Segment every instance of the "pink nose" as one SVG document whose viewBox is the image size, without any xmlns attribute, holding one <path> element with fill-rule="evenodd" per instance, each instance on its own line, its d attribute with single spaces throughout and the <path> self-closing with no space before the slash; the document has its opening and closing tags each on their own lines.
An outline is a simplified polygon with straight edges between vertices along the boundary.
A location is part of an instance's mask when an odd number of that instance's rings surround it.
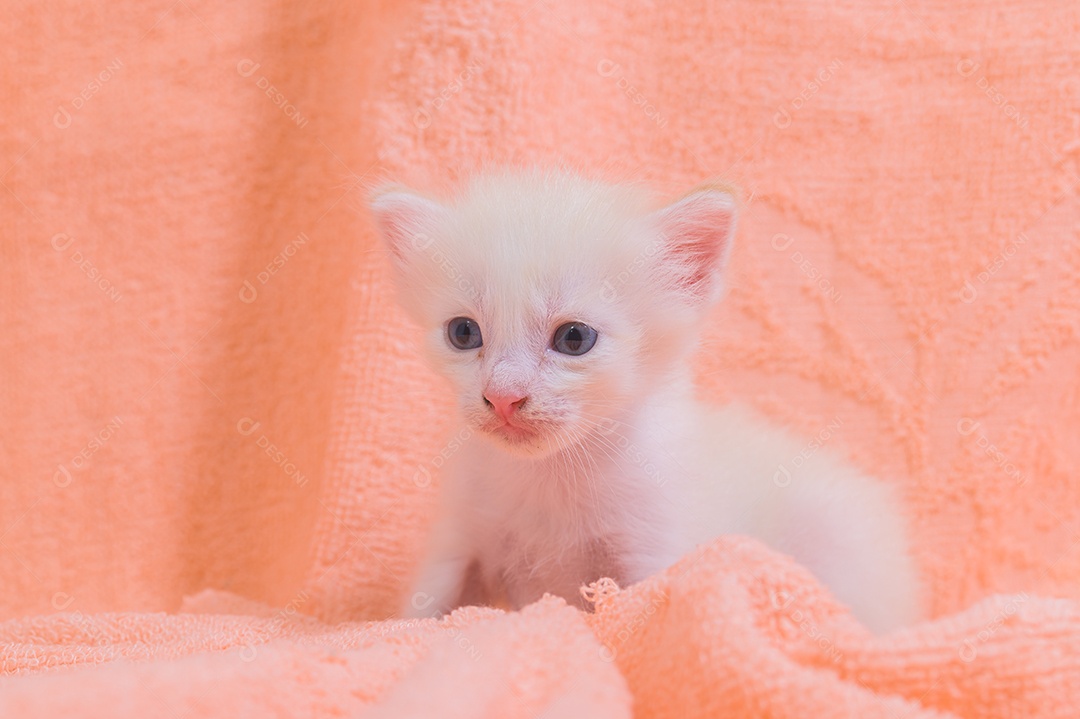
<svg viewBox="0 0 1080 719">
<path fill-rule="evenodd" d="M 525 404 L 528 398 L 518 396 L 514 394 L 509 394 L 503 395 L 491 393 L 485 393 L 484 397 L 485 403 L 493 409 L 497 416 L 506 421 L 518 410 Z"/>
</svg>

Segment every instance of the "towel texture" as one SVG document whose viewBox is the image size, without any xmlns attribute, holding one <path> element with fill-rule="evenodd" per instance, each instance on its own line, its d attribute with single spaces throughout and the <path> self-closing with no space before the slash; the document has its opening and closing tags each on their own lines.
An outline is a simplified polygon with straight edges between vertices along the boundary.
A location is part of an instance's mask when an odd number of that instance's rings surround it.
<svg viewBox="0 0 1080 719">
<path fill-rule="evenodd" d="M 580 5 L 569 0 L 276 3 L 155 0 L 10 8 L 0 29 L 5 105 L 0 124 L 0 606 L 5 715 L 140 714 L 167 706 L 227 715 L 255 706 L 279 715 L 427 711 L 412 690 L 431 683 L 431 697 L 479 697 L 440 705 L 440 713 L 511 716 L 519 710 L 614 715 L 677 715 L 689 706 L 778 715 L 941 712 L 964 716 L 1062 716 L 1076 689 L 1076 609 L 1080 572 L 1079 482 L 1080 331 L 1080 7 L 1055 1 L 1000 5 L 914 0 Z M 391 616 L 415 567 L 453 429 L 453 397 L 419 360 L 417 335 L 392 300 L 387 261 L 361 205 L 369 187 L 389 177 L 437 192 L 488 164 L 563 163 L 610 178 L 646 182 L 668 197 L 711 177 L 739 184 L 747 197 L 725 300 L 710 320 L 697 365 L 703 395 L 718 402 L 738 398 L 807 437 L 806 453 L 825 446 L 899 488 L 927 589 L 927 623 L 882 639 L 869 639 L 798 570 L 754 545 L 726 541 L 654 581 L 618 592 L 598 584 L 594 617 L 547 600 L 516 616 L 468 610 L 442 625 L 358 624 Z"/>
<path fill-rule="evenodd" d="M 622 591 L 607 579 L 588 588 L 597 611 L 588 615 L 550 596 L 516 613 L 465 607 L 446 618 L 329 625 L 301 615 L 303 593 L 277 612 L 221 592 L 205 592 L 189 600 L 180 614 L 62 614 L 0 623 L 0 654 L 9 677 L 0 679 L 0 712 L 5 716 L 143 716 L 164 712 L 200 716 L 376 716 L 533 717 L 538 716 L 685 717 L 747 716 L 1072 717 L 1080 690 L 1080 614 L 1074 602 L 1018 595 L 992 597 L 957 615 L 878 638 L 872 637 L 801 568 L 750 539 L 724 538 L 689 555 L 663 574 Z"/>
<path fill-rule="evenodd" d="M 370 708 L 363 716 L 534 717 L 550 712 L 605 717 L 628 717 L 629 694 L 617 668 L 599 658 L 597 642 L 579 612 L 559 600 L 545 600 L 516 615 L 469 607 L 439 623 L 398 621 L 330 626 L 298 618 L 289 607 L 270 617 L 260 607 L 238 606 L 234 598 L 209 595 L 198 596 L 189 609 L 216 614 L 56 615 L 45 620 L 14 620 L 0 627 L 0 641 L 5 642 L 6 669 L 30 676 L 0 680 L 0 711 L 5 716 L 239 716 L 343 716 Z M 59 665 L 74 666 L 109 662 L 74 673 L 44 671 Z M 221 614 L 240 609 L 244 614 Z"/>
</svg>

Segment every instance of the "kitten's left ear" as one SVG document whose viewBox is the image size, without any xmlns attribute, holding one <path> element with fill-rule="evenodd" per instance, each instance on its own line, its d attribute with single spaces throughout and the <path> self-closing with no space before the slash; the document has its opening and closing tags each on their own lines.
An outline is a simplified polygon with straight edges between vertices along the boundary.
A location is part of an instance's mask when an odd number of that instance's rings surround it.
<svg viewBox="0 0 1080 719">
<path fill-rule="evenodd" d="M 399 266 L 410 264 L 418 252 L 425 250 L 430 246 L 441 225 L 445 222 L 449 210 L 437 202 L 395 185 L 378 191 L 371 198 L 370 207 L 380 233 L 394 256 L 395 262 Z"/>
<path fill-rule="evenodd" d="M 662 260 L 680 290 L 695 304 L 709 304 L 719 298 L 722 285 L 721 278 L 730 254 L 737 219 L 737 201 L 732 194 L 719 188 L 707 187 L 694 191 L 672 204 L 652 214 L 649 218 L 655 230 L 660 233 L 663 246 Z"/>
</svg>

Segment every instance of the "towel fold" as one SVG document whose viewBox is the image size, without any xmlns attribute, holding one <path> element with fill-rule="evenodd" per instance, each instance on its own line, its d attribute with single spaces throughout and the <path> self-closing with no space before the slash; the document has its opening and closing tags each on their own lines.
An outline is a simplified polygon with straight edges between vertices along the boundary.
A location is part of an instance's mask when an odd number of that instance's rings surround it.
<svg viewBox="0 0 1080 719">
<path fill-rule="evenodd" d="M 725 538 L 691 553 L 662 574 L 623 590 L 604 579 L 584 589 L 596 612 L 585 613 L 549 596 L 515 614 L 469 606 L 442 618 L 328 625 L 286 608 L 275 611 L 223 593 L 206 592 L 188 601 L 182 614 L 52 615 L 0 624 L 0 663 L 11 676 L 0 679 L 0 716 L 88 716 L 135 717 L 158 713 L 203 716 L 376 716 L 529 717 L 540 716 L 661 717 L 767 716 L 776 717 L 1073 717 L 1080 692 L 1080 611 L 1075 602 L 1019 595 L 992 597 L 965 612 L 877 637 L 870 635 L 802 568 L 751 539 Z"/>
</svg>

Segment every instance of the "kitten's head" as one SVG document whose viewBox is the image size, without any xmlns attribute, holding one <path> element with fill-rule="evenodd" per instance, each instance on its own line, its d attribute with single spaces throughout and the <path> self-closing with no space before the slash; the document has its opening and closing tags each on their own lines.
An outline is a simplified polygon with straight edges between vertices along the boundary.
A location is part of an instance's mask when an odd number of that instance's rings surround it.
<svg viewBox="0 0 1080 719">
<path fill-rule="evenodd" d="M 701 316 L 720 294 L 720 273 L 729 254 L 735 223 L 735 198 L 718 188 L 702 187 L 663 209 L 650 212 L 648 198 L 635 188 L 605 185 L 565 173 L 533 171 L 480 176 L 454 201 L 446 204 L 394 186 L 382 189 L 372 200 L 373 215 L 393 257 L 401 304 L 427 332 L 427 346 L 434 366 L 454 384 L 463 418 L 483 435 L 508 451 L 537 457 L 570 447 L 625 412 L 674 375 L 695 341 Z"/>
</svg>

